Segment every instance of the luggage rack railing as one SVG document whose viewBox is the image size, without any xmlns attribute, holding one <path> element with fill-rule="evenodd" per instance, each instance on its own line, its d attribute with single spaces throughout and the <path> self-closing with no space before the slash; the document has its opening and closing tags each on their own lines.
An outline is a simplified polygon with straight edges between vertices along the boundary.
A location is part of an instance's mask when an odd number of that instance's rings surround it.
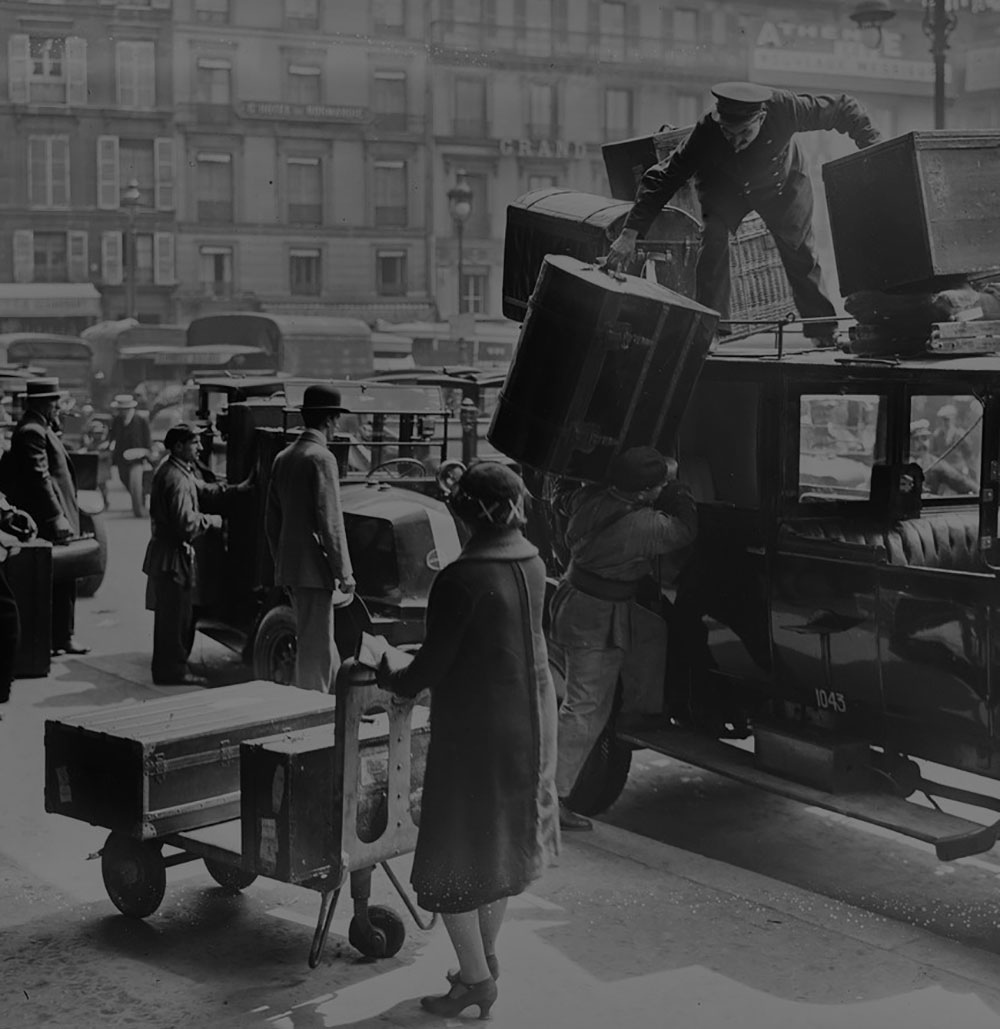
<svg viewBox="0 0 1000 1029">
<path fill-rule="evenodd" d="M 813 318 L 800 318 L 790 313 L 781 318 L 759 319 L 721 319 L 718 326 L 744 326 L 748 325 L 761 326 L 774 332 L 775 357 L 779 360 L 784 357 L 785 331 L 790 325 L 800 325 L 804 327 L 811 325 L 828 325 L 833 322 L 854 322 L 855 318 L 848 316 L 829 316 Z M 718 340 L 718 345 L 724 349 L 727 345 L 725 339 Z M 746 337 L 741 337 L 732 343 L 746 343 Z M 823 347 L 819 347 L 814 344 L 811 349 L 830 349 Z M 813 337 L 805 337 L 807 341 Z"/>
</svg>

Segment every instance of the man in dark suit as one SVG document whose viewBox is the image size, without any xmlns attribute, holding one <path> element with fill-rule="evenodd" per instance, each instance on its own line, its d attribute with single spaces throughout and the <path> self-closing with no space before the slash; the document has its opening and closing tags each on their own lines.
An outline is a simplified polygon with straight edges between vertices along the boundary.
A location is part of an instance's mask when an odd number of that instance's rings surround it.
<svg viewBox="0 0 1000 1029">
<path fill-rule="evenodd" d="M 25 411 L 13 433 L 4 478 L 9 500 L 26 511 L 37 524 L 40 537 L 57 544 L 80 535 L 80 526 L 74 471 L 67 452 L 54 427 L 60 396 L 57 377 L 40 377 L 26 381 Z M 88 653 L 90 648 L 79 643 L 74 639 L 76 582 L 71 580 L 52 583 L 52 649 L 54 655 Z"/>
<path fill-rule="evenodd" d="M 696 270 L 696 299 L 728 319 L 730 299 L 729 237 L 752 210 L 758 212 L 771 232 L 790 283 L 796 307 L 801 318 L 832 318 L 837 313 L 824 287 L 814 245 L 812 188 L 795 132 L 830 130 L 848 134 L 861 149 L 879 141 L 879 134 L 858 102 L 845 94 L 814 96 L 738 82 L 715 85 L 716 108 L 698 120 L 687 139 L 664 161 L 647 170 L 639 184 L 634 205 L 618 238 L 612 244 L 608 263 L 615 268 L 631 258 L 637 238 L 645 233 L 659 212 L 693 176 L 702 210 L 703 226 Z M 806 325 L 804 334 L 827 346 L 835 344 L 836 321 Z"/>
<path fill-rule="evenodd" d="M 323 383 L 306 388 L 301 409 L 305 429 L 298 438 L 278 455 L 273 464 L 265 514 L 266 537 L 275 563 L 274 582 L 289 589 L 296 620 L 297 638 L 296 685 L 328 693 L 341 664 L 334 639 L 334 592 L 353 593 L 354 582 L 340 502 L 338 465 L 327 444 L 342 411 L 340 391 Z"/>
<path fill-rule="evenodd" d="M 9 700 L 20 636 L 20 627 L 17 603 L 5 574 L 4 563 L 9 555 L 17 552 L 18 544 L 32 538 L 37 533 L 37 526 L 28 514 L 11 505 L 0 492 L 0 706 Z"/>
</svg>

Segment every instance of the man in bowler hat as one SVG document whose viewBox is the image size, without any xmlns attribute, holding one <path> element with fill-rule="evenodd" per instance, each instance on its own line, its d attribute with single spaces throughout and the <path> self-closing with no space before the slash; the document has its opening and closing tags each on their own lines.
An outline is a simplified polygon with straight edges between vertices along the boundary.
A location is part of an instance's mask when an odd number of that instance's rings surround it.
<svg viewBox="0 0 1000 1029">
<path fill-rule="evenodd" d="M 5 459 L 4 482 L 8 500 L 25 511 L 37 523 L 39 536 L 54 543 L 63 542 L 80 535 L 80 523 L 75 476 L 71 461 L 56 428 L 59 402 L 62 394 L 56 377 L 40 377 L 26 381 L 25 410 L 12 435 L 10 451 Z M 52 653 L 57 656 L 63 654 L 79 655 L 88 653 L 90 648 L 79 643 L 74 637 L 75 619 L 76 581 L 71 579 L 52 584 Z"/>
<path fill-rule="evenodd" d="M 730 82 L 713 87 L 716 106 L 696 123 L 687 139 L 665 160 L 648 169 L 640 181 L 634 205 L 610 251 L 608 262 L 614 268 L 631 259 L 637 238 L 645 233 L 661 209 L 689 179 L 694 178 L 702 211 L 703 225 L 696 270 L 696 299 L 728 319 L 730 302 L 729 238 L 752 210 L 759 213 L 775 241 L 800 318 L 834 318 L 836 311 L 824 287 L 813 236 L 813 194 L 802 151 L 793 136 L 800 131 L 829 130 L 848 134 L 861 149 L 879 141 L 879 134 L 858 102 L 847 94 L 813 96 L 746 83 Z M 804 333 L 826 347 L 834 344 L 837 322 L 832 320 L 805 325 Z"/>
<path fill-rule="evenodd" d="M 300 688 L 329 692 L 341 665 L 334 637 L 334 592 L 352 593 L 355 585 L 348 551 L 339 491 L 339 467 L 327 445 L 343 411 L 340 392 L 330 385 L 318 384 L 306 388 L 300 412 L 306 429 L 277 456 L 273 464 L 265 514 L 266 535 L 275 566 L 274 584 L 288 588 L 296 621 L 297 640 L 296 683 Z"/>
</svg>

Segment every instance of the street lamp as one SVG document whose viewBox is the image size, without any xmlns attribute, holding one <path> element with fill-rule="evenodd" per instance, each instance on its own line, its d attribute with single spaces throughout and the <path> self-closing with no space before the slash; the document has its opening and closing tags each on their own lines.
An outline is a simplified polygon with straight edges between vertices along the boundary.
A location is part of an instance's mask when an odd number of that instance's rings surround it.
<svg viewBox="0 0 1000 1029">
<path fill-rule="evenodd" d="M 934 127 L 942 130 L 945 126 L 945 77 L 948 40 L 958 21 L 955 8 L 967 5 L 966 0 L 923 0 L 922 29 L 931 42 L 930 50 L 934 64 Z M 880 42 L 882 24 L 895 16 L 896 11 L 884 0 L 864 0 L 855 5 L 849 17 L 862 29 L 873 28 L 878 30 Z M 970 0 L 969 5 L 974 6 L 974 0 Z"/>
<path fill-rule="evenodd" d="M 458 305 L 455 313 L 462 313 L 462 290 L 464 273 L 463 262 L 463 247 L 464 225 L 470 216 L 472 210 L 473 192 L 467 181 L 467 172 L 463 169 L 457 169 L 456 174 L 456 184 L 447 192 L 450 214 L 456 228 L 458 245 L 457 253 L 458 257 Z"/>
<path fill-rule="evenodd" d="M 136 277 L 136 213 L 141 197 L 138 181 L 133 178 L 129 182 L 126 190 L 121 198 L 122 205 L 126 207 L 128 214 L 128 228 L 126 242 L 126 310 L 125 314 L 127 318 L 137 318 Z"/>
</svg>

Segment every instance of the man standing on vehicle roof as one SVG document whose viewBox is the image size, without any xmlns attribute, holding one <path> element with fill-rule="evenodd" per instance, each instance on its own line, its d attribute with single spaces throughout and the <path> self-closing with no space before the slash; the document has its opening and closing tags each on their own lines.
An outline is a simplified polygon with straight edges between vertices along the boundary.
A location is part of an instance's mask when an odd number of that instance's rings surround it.
<svg viewBox="0 0 1000 1029">
<path fill-rule="evenodd" d="M 306 429 L 274 459 L 266 505 L 265 531 L 275 566 L 274 582 L 289 589 L 297 633 L 296 684 L 301 688 L 329 692 L 339 669 L 340 662 L 334 636 L 334 592 L 352 593 L 355 587 L 340 500 L 338 463 L 327 446 L 341 413 L 345 412 L 338 389 L 323 383 L 306 388 L 300 412 Z"/>
<path fill-rule="evenodd" d="M 197 567 L 193 543 L 197 538 L 212 529 L 222 529 L 222 514 L 201 512 L 202 502 L 215 503 L 228 496 L 247 492 L 251 487 L 246 483 L 231 487 L 205 483 L 195 469 L 200 433 L 193 425 L 181 423 L 167 431 L 164 443 L 169 456 L 159 466 L 153 476 L 149 507 L 151 534 L 142 569 L 147 576 L 146 609 L 154 611 L 154 638 L 151 672 L 156 685 L 205 685 L 205 680 L 193 674 L 188 666 L 194 635 L 194 605 L 197 583 Z"/>
<path fill-rule="evenodd" d="M 569 808 L 567 803 L 583 766 L 610 717 L 617 684 L 631 636 L 631 610 L 641 580 L 652 572 L 654 558 L 685 548 L 695 540 L 697 511 L 689 486 L 671 479 L 677 466 L 651 447 L 635 447 L 618 456 L 611 469 L 611 486 L 585 485 L 571 494 L 564 505 L 568 518 L 565 541 L 570 564 L 553 598 L 551 611 L 552 639 L 566 650 L 566 696 L 559 711 L 556 785 L 560 801 L 560 823 L 564 829 L 591 829 L 590 821 Z"/>
<path fill-rule="evenodd" d="M 6 457 L 3 480 L 8 499 L 26 512 L 37 523 L 39 536 L 54 543 L 64 542 L 80 535 L 80 523 L 75 474 L 69 456 L 57 430 L 59 401 L 62 396 L 57 377 L 40 377 L 26 381 L 26 409 L 12 434 L 10 451 Z M 52 653 L 56 656 L 64 654 L 79 655 L 88 653 L 90 648 L 79 643 L 74 636 L 75 622 L 76 580 L 70 579 L 52 584 Z"/>
<path fill-rule="evenodd" d="M 668 158 L 647 170 L 639 184 L 633 208 L 609 253 L 609 264 L 616 268 L 631 258 L 637 237 L 645 233 L 662 208 L 693 175 L 702 209 L 703 226 L 696 270 L 696 300 L 729 318 L 730 298 L 729 238 L 749 213 L 756 210 L 773 236 L 790 284 L 800 318 L 832 318 L 837 314 L 822 282 L 813 236 L 813 193 L 801 149 L 793 136 L 800 131 L 831 130 L 849 134 L 860 149 L 879 142 L 879 134 L 858 101 L 844 94 L 811 96 L 739 81 L 715 85 L 716 108 L 697 121 L 689 136 Z M 805 326 L 804 333 L 824 346 L 834 346 L 837 324 L 832 321 Z"/>
</svg>

